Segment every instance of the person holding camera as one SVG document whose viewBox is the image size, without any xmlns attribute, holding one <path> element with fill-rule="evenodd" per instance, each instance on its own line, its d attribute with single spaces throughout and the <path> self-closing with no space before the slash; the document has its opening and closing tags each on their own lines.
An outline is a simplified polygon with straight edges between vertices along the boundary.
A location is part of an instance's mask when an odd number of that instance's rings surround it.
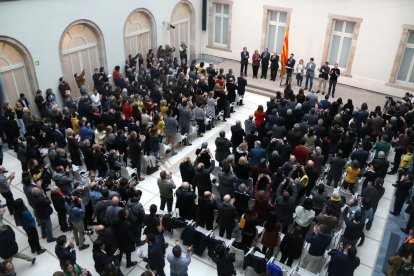
<svg viewBox="0 0 414 276">
<path fill-rule="evenodd" d="M 216 245 L 214 251 L 214 255 L 212 258 L 213 262 L 215 262 L 217 266 L 217 270 L 218 276 L 223 276 L 236 275 L 236 272 L 234 267 L 235 257 L 234 253 L 228 251 L 224 244 L 221 243 Z"/>
<path fill-rule="evenodd" d="M 89 247 L 89 244 L 84 244 L 85 240 L 84 236 L 85 232 L 85 226 L 83 220 L 85 213 L 85 207 L 81 199 L 76 196 L 72 196 L 71 200 L 66 202 L 66 209 L 69 216 L 69 219 L 72 224 L 72 229 L 75 241 L 78 246 L 80 251 L 81 251 Z"/>
<path fill-rule="evenodd" d="M 15 177 L 15 172 L 12 172 L 7 178 L 4 174 L 5 170 L 3 166 L 0 165 L 0 191 L 1 195 L 5 198 L 7 207 L 11 215 L 14 215 L 15 208 L 14 205 L 14 200 L 13 195 L 11 191 L 10 186 L 12 182 Z"/>
<path fill-rule="evenodd" d="M 162 210 L 166 209 L 165 208 L 166 203 L 168 212 L 172 212 L 173 198 L 173 189 L 177 188 L 176 187 L 176 183 L 175 185 L 173 178 L 172 180 L 172 174 L 171 172 L 167 172 L 164 170 L 160 172 L 160 178 L 158 178 L 157 183 L 159 188 L 161 201 L 160 208 Z"/>
<path fill-rule="evenodd" d="M 325 251 L 331 243 L 332 238 L 329 234 L 325 225 L 321 224 L 314 226 L 313 232 L 306 240 L 310 245 L 308 251 L 305 256 L 302 262 L 301 267 L 306 269 L 313 273 L 319 272 L 323 264 Z"/>
<path fill-rule="evenodd" d="M 93 251 L 93 259 L 95 263 L 94 266 L 99 275 L 104 275 L 105 266 L 110 263 L 112 264 L 113 263 L 116 258 L 117 260 L 119 253 L 120 255 L 120 250 L 118 249 L 111 255 L 106 252 L 106 245 L 101 239 L 97 239 L 94 243 L 92 253 Z M 119 267 L 116 267 L 117 273 L 117 275 L 122 275 L 124 274 L 120 273 Z"/>
<path fill-rule="evenodd" d="M 330 261 L 328 267 L 328 276 L 348 276 L 353 275 L 355 270 L 360 264 L 360 259 L 356 256 L 357 250 L 354 245 L 350 245 L 343 247 L 343 244 L 340 249 L 341 250 L 336 249 L 332 249 L 328 254 L 331 256 Z"/>
</svg>

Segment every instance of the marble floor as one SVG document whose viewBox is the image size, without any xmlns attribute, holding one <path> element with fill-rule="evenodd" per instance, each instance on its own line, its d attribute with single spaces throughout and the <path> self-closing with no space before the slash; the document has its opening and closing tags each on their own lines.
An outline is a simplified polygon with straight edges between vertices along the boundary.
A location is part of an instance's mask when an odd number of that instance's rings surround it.
<svg viewBox="0 0 414 276">
<path fill-rule="evenodd" d="M 214 141 L 220 131 L 224 130 L 230 139 L 230 126 L 234 124 L 236 120 L 244 120 L 255 111 L 259 103 L 264 105 L 268 97 L 247 92 L 245 98 L 243 107 L 236 107 L 236 111 L 227 122 L 220 122 L 212 130 L 207 132 L 203 138 L 191 137 L 192 146 L 188 147 L 178 148 L 178 154 L 167 158 L 160 168 L 173 172 L 173 177 L 176 183 L 180 184 L 180 177 L 178 166 L 181 160 L 185 157 L 195 158 L 195 150 L 200 147 L 202 142 L 207 141 L 213 153 L 215 148 Z M 385 184 L 386 192 L 378 207 L 371 231 L 366 231 L 366 240 L 363 246 L 358 248 L 358 255 L 361 259 L 361 263 L 354 275 L 372 275 L 383 235 L 393 194 L 393 183 L 395 176 L 387 176 Z M 48 250 L 43 254 L 35 257 L 38 259 L 34 265 L 19 259 L 13 261 L 17 273 L 22 276 L 37 275 L 49 276 L 59 269 L 59 263 L 54 253 L 55 244 L 41 240 L 41 246 Z M 22 189 L 21 178 L 21 168 L 14 152 L 9 150 L 4 152 L 4 165 L 10 172 L 15 171 L 17 176 L 12 185 L 12 190 L 15 199 L 21 197 L 27 203 Z M 151 204 L 159 205 L 159 195 L 156 180 L 158 172 L 148 176 L 137 187 L 143 191 L 142 203 L 147 210 Z M 207 258 L 206 253 L 204 257 L 194 256 L 189 269 L 189 275 L 206 276 L 216 275 L 215 265 Z M 16 226 L 13 218 L 7 212 L 4 216 L 4 222 L 12 226 L 16 234 L 16 238 L 19 246 L 19 251 L 32 256 L 23 228 Z M 77 263 L 82 267 L 88 268 L 93 275 L 97 275 L 95 271 L 90 247 L 83 251 L 77 251 Z M 349 87 L 346 89 L 354 91 L 352 95 L 361 94 L 361 99 L 367 99 L 369 105 L 377 104 L 382 97 L 365 91 Z M 122 269 L 125 275 L 139 275 L 145 270 L 145 262 L 139 262 L 137 266 L 125 270 L 125 261 L 122 261 Z M 57 216 L 55 212 L 52 216 L 53 230 L 55 237 L 62 234 L 58 226 Z M 171 246 L 179 236 L 179 231 L 174 231 L 173 236 L 165 235 L 168 242 Z M 264 80 L 252 80 L 248 78 L 249 84 L 263 85 Z M 246 272 L 237 267 L 237 274 L 243 276 Z M 167 262 L 165 269 L 166 274 L 169 275 L 169 267 Z M 133 260 L 141 261 L 134 253 Z M 255 275 L 255 273 L 249 270 L 246 275 Z M 338 86 L 338 97 L 342 93 Z M 167 252 L 171 251 L 172 246 L 168 247 Z M 143 252 L 147 252 L 145 245 Z M 68 231 L 67 235 L 72 236 Z M 346 95 L 341 95 L 346 99 Z M 357 102 L 359 99 L 354 98 Z"/>
</svg>

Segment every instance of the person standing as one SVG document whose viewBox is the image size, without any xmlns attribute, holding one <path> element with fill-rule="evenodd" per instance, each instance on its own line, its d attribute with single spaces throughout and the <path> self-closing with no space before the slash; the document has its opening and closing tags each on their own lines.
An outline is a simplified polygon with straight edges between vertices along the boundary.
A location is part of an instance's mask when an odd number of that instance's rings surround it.
<svg viewBox="0 0 414 276">
<path fill-rule="evenodd" d="M 268 48 L 265 48 L 261 55 L 261 78 L 267 79 L 267 73 L 269 64 L 270 56 L 271 58 L 269 51 L 268 53 Z"/>
<path fill-rule="evenodd" d="M 53 236 L 52 229 L 53 231 L 51 219 L 50 217 L 53 212 L 53 210 L 51 206 L 51 202 L 37 186 L 32 189 L 33 201 L 33 206 L 36 215 L 39 221 L 41 228 L 42 238 L 47 238 L 47 242 L 53 242 L 56 240 Z"/>
<path fill-rule="evenodd" d="M 395 193 L 394 210 L 389 212 L 394 216 L 399 216 L 402 208 L 404 204 L 405 200 L 409 194 L 409 192 L 413 185 L 413 179 L 412 175 L 405 173 L 404 173 L 396 184 L 391 185 L 397 188 Z"/>
<path fill-rule="evenodd" d="M 243 72 L 246 77 L 247 77 L 247 70 L 248 62 L 249 58 L 250 58 L 248 50 L 247 52 L 247 47 L 244 47 L 242 52 L 241 53 L 241 65 L 240 74 L 241 76 Z"/>
<path fill-rule="evenodd" d="M 257 76 L 260 65 L 261 56 L 258 52 L 258 50 L 255 50 L 253 55 L 252 58 L 253 77 L 257 79 Z"/>
<path fill-rule="evenodd" d="M 28 240 L 32 253 L 36 252 L 39 256 L 47 250 L 40 247 L 39 238 L 36 226 L 36 222 L 32 215 L 27 208 L 21 198 L 17 198 L 14 203 L 15 207 L 15 212 L 14 216 L 15 220 L 17 226 L 22 226 L 28 236 Z"/>
<path fill-rule="evenodd" d="M 310 61 L 307 63 L 305 68 L 306 72 L 306 78 L 305 89 L 303 90 L 307 90 L 311 91 L 312 90 L 314 74 L 315 73 L 316 65 L 314 62 L 314 58 L 310 58 Z M 309 85 L 309 90 L 308 87 L 308 83 Z"/>
<path fill-rule="evenodd" d="M 36 258 L 31 257 L 19 252 L 18 247 L 18 245 L 16 241 L 15 233 L 12 228 L 8 225 L 4 225 L 3 223 L 0 223 L 0 257 L 7 263 L 12 263 L 13 258 L 17 258 L 25 260 L 34 264 L 36 260 Z"/>
<path fill-rule="evenodd" d="M 324 255 L 326 248 L 330 245 L 332 238 L 327 232 L 327 226 L 322 224 L 314 226 L 313 232 L 306 240 L 310 245 L 308 251 L 303 260 L 301 266 L 302 267 L 314 273 L 318 273 L 321 268 L 323 264 L 324 259 Z"/>
<path fill-rule="evenodd" d="M 165 246 L 163 241 L 161 237 L 157 236 L 153 233 L 148 233 L 146 237 L 147 242 L 148 246 L 148 254 L 146 258 L 142 253 L 139 257 L 143 259 L 143 261 L 148 263 L 149 268 L 153 271 L 155 270 L 157 276 L 165 276 L 164 268 L 165 266 Z"/>
<path fill-rule="evenodd" d="M 172 213 L 173 197 L 173 189 L 177 188 L 176 187 L 176 183 L 175 185 L 173 178 L 172 180 L 172 174 L 171 172 L 167 172 L 164 170 L 160 172 L 160 178 L 157 179 L 157 184 L 159 188 L 160 194 L 161 203 L 160 204 L 160 209 L 163 210 L 165 209 L 165 205 L 167 204 L 167 208 L 168 212 Z"/>
<path fill-rule="evenodd" d="M 4 174 L 5 170 L 3 166 L 0 165 L 0 191 L 1 195 L 5 198 L 7 207 L 10 213 L 10 215 L 14 215 L 15 208 L 14 205 L 14 200 L 13 195 L 11 191 L 10 186 L 12 182 L 15 177 L 15 172 L 12 172 L 7 178 Z"/>
<path fill-rule="evenodd" d="M 357 250 L 354 246 L 350 245 L 345 248 L 345 250 L 341 251 L 336 249 L 332 249 L 328 254 L 331 256 L 328 268 L 328 276 L 344 276 L 353 275 L 355 270 L 360 264 L 360 259 L 356 256 Z"/>
<path fill-rule="evenodd" d="M 140 138 L 135 131 L 132 131 L 129 136 L 128 139 L 128 152 L 129 156 L 131 159 L 131 163 L 132 167 L 137 169 L 137 173 L 138 175 L 139 181 L 141 181 L 145 180 L 145 178 L 141 176 L 141 161 L 142 147 L 141 142 L 145 142 L 145 136 L 141 134 Z"/>
<path fill-rule="evenodd" d="M 128 268 L 136 265 L 138 261 L 131 261 L 131 254 L 135 249 L 135 238 L 133 232 L 133 228 L 131 223 L 128 219 L 128 213 L 125 209 L 121 209 L 118 213 L 118 222 L 114 226 L 115 233 L 116 239 L 118 243 L 120 252 L 119 257 L 120 261 L 124 252 L 126 256 L 126 267 Z"/>
<path fill-rule="evenodd" d="M 182 250 L 180 246 L 176 243 L 176 244 L 172 250 L 172 252 L 167 255 L 167 259 L 170 264 L 170 275 L 173 276 L 188 276 L 188 267 L 191 262 L 192 248 L 192 246 L 188 247 L 187 252 L 185 256 L 182 256 Z"/>
<path fill-rule="evenodd" d="M 192 117 L 193 117 L 193 113 L 188 106 L 188 102 L 183 100 L 182 105 L 179 109 L 179 118 L 178 122 L 180 127 L 180 132 L 182 135 L 187 134 L 189 134 L 190 129 L 190 125 Z M 190 146 L 192 145 L 187 138 L 186 145 Z"/>
<path fill-rule="evenodd" d="M 187 64 L 187 56 L 188 58 L 187 51 L 187 44 L 186 46 L 185 42 L 181 42 L 179 49 L 180 56 L 181 66 L 186 66 Z"/>
<path fill-rule="evenodd" d="M 329 78 L 329 71 L 330 73 L 329 63 L 325 61 L 324 65 L 321 66 L 321 68 L 319 68 L 319 73 L 320 71 L 318 78 L 319 78 L 319 82 L 318 89 L 316 93 L 319 93 L 322 89 L 322 94 L 326 93 L 325 92 L 326 87 L 326 83 Z"/>
<path fill-rule="evenodd" d="M 270 79 L 271 81 L 275 81 L 277 76 L 277 72 L 279 67 L 279 57 L 276 52 L 271 56 L 270 61 L 270 65 L 271 75 Z"/>
<path fill-rule="evenodd" d="M 287 76 L 285 85 L 289 84 L 291 83 L 292 73 L 294 69 L 295 63 L 296 62 L 294 58 L 294 54 L 292 53 L 286 63 L 286 72 Z"/>
<path fill-rule="evenodd" d="M 81 251 L 89 247 L 89 245 L 84 243 L 85 239 L 84 240 L 84 235 L 85 227 L 83 219 L 85 214 L 85 207 L 81 199 L 76 196 L 72 196 L 72 202 L 70 203 L 66 203 L 66 209 L 69 216 L 69 220 L 72 224 L 72 229 L 76 244 L 79 246 L 79 250 Z"/>
<path fill-rule="evenodd" d="M 213 262 L 215 262 L 217 266 L 217 270 L 218 276 L 223 276 L 236 275 L 236 274 L 233 263 L 235 262 L 235 257 L 234 253 L 228 252 L 226 248 L 223 244 L 217 244 L 215 247 L 214 253 L 215 253 L 213 257 L 212 258 Z"/>
<path fill-rule="evenodd" d="M 296 80 L 297 84 L 296 88 L 301 88 L 302 82 L 303 81 L 304 69 L 305 68 L 303 59 L 300 59 L 299 63 L 296 68 Z"/>
<path fill-rule="evenodd" d="M 330 94 L 332 88 L 332 98 L 334 98 L 335 88 L 336 88 L 337 80 L 340 75 L 340 70 L 338 67 L 338 63 L 335 63 L 333 68 L 331 69 L 330 70 L 329 74 L 330 78 L 329 80 L 328 97 Z"/>
<path fill-rule="evenodd" d="M 219 218 L 219 236 L 222 237 L 226 231 L 226 237 L 227 239 L 231 239 L 231 237 L 233 230 L 235 226 L 235 220 L 237 219 L 238 215 L 236 210 L 231 201 L 231 199 L 230 195 L 225 195 L 223 198 L 223 203 L 219 204 L 218 210 Z"/>
<path fill-rule="evenodd" d="M 245 93 L 245 89 L 247 85 L 247 81 L 244 76 L 245 75 L 242 75 L 237 78 L 237 93 L 239 96 L 239 102 L 237 102 L 237 105 L 242 106 L 243 104 L 243 98 Z"/>
</svg>

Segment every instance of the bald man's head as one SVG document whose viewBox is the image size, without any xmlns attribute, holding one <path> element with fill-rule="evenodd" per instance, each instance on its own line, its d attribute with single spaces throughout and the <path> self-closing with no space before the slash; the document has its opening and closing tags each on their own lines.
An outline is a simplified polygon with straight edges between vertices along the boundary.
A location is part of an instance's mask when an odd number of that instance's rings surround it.
<svg viewBox="0 0 414 276">
<path fill-rule="evenodd" d="M 211 192 L 209 191 L 205 191 L 204 194 L 205 199 L 206 198 L 210 198 L 211 196 Z"/>
<path fill-rule="evenodd" d="M 251 115 L 253 114 L 249 115 L 249 120 L 252 120 L 253 119 L 253 115 Z"/>
<path fill-rule="evenodd" d="M 236 123 L 236 125 L 241 125 L 241 121 L 239 120 L 237 120 Z"/>
<path fill-rule="evenodd" d="M 95 232 L 99 233 L 103 231 L 104 231 L 105 227 L 102 225 L 97 225 L 95 228 Z"/>
<path fill-rule="evenodd" d="M 223 201 L 226 203 L 230 203 L 231 197 L 231 196 L 227 194 L 227 196 L 226 194 L 223 198 Z"/>
<path fill-rule="evenodd" d="M 119 203 L 119 198 L 116 196 L 114 196 L 111 201 L 113 203 L 111 204 L 117 206 Z"/>
<path fill-rule="evenodd" d="M 314 162 L 311 160 L 310 159 L 307 163 L 308 168 L 309 167 L 313 167 L 314 166 Z"/>
<path fill-rule="evenodd" d="M 188 190 L 190 186 L 191 185 L 187 182 L 183 182 L 181 186 L 183 188 L 181 189 Z"/>
</svg>

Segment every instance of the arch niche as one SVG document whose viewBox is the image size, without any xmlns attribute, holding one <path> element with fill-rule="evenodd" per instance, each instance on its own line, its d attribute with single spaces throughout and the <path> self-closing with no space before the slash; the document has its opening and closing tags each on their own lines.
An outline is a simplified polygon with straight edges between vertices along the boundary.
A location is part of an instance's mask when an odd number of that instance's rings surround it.
<svg viewBox="0 0 414 276">
<path fill-rule="evenodd" d="M 187 46 L 187 53 L 190 60 L 195 58 L 195 14 L 193 5 L 188 1 L 185 0 L 178 2 L 174 9 L 171 16 L 171 24 L 175 26 L 175 29 L 170 29 L 170 37 L 171 45 L 177 49 L 174 53 L 175 56 L 179 57 L 179 49 L 181 42 L 185 42 Z"/>
<path fill-rule="evenodd" d="M 144 9 L 137 9 L 132 12 L 128 17 L 125 24 L 124 33 L 125 55 L 126 59 L 130 53 L 133 57 L 138 53 L 142 54 L 145 62 L 149 49 L 154 49 L 156 46 L 156 35 L 155 20 L 152 14 L 148 10 Z"/>
<path fill-rule="evenodd" d="M 35 91 L 38 89 L 38 85 L 35 71 L 31 55 L 25 46 L 12 38 L 4 36 L 0 36 L 0 91 L 2 91 L 0 98 L 0 102 L 8 102 L 13 107 L 14 107 L 19 98 L 19 93 L 24 93 L 31 105 L 33 110 L 37 110 L 34 100 Z"/>
<path fill-rule="evenodd" d="M 104 42 L 102 33 L 98 26 L 92 22 L 87 20 L 79 20 L 72 23 L 65 29 L 60 42 L 60 52 L 62 69 L 64 78 L 69 85 L 70 85 L 73 96 L 80 96 L 80 91 L 74 78 L 75 73 L 80 74 L 84 68 L 85 70 L 85 84 L 89 92 L 94 88 L 92 77 L 94 72 L 94 68 L 106 67 L 106 60 Z M 108 67 L 104 69 L 108 72 Z"/>
</svg>

